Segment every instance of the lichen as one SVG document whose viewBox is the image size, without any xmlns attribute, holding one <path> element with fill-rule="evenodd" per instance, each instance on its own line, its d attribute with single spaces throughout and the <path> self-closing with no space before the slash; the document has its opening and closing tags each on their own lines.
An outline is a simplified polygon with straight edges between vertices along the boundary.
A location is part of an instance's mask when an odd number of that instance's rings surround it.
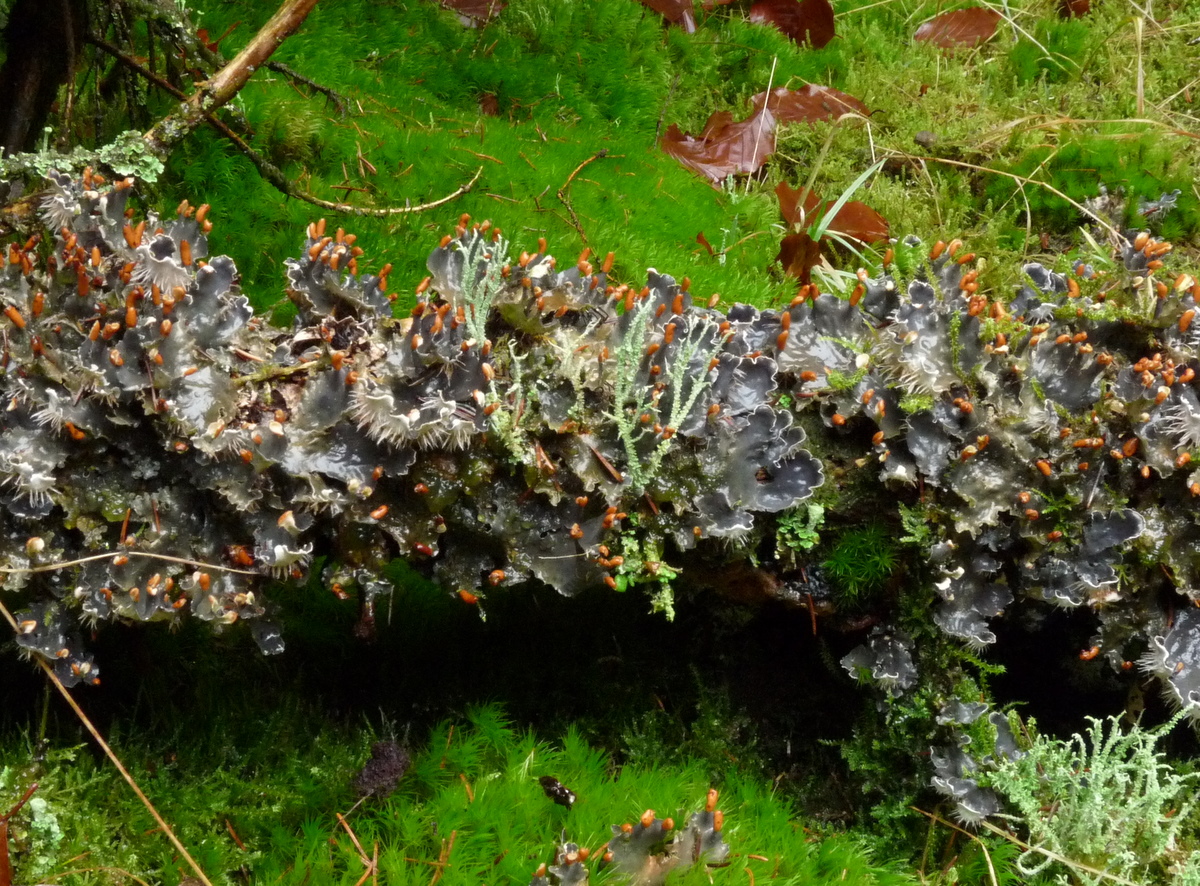
<svg viewBox="0 0 1200 886">
<path fill-rule="evenodd" d="M 1190 464 L 1200 406 L 1196 278 L 1163 279 L 1169 244 L 1131 233 L 1108 276 L 1029 265 L 1011 301 L 985 294 L 961 244 L 937 245 L 918 262 L 916 240 L 905 241 L 903 266 L 858 274 L 860 288 L 844 299 L 809 286 L 779 310 L 696 302 L 685 282 L 651 269 L 642 288 L 614 284 L 586 253 L 563 271 L 544 244 L 512 257 L 499 231 L 466 219 L 434 249 L 411 316 L 393 319 L 387 267 L 372 275 L 352 235 L 312 223 L 299 257 L 287 260 L 287 290 L 298 311 L 291 329 L 273 329 L 251 314 L 231 259 L 209 255 L 207 207 L 137 221 L 125 210 L 133 179 L 109 183 L 88 169 L 79 178 L 52 171 L 41 205 L 47 251 L 37 239 L 8 243 L 0 281 L 6 347 L 2 383 L 9 406 L 0 417 L 0 497 L 4 500 L 5 588 L 24 594 L 22 645 L 81 680 L 97 673 L 76 640 L 78 620 L 176 620 L 186 611 L 219 627 L 258 618 L 253 636 L 269 652 L 283 647 L 263 588 L 271 581 L 304 579 L 318 550 L 368 597 L 382 592 L 377 573 L 390 558 L 405 557 L 472 603 L 534 579 L 570 596 L 590 586 L 643 587 L 669 613 L 688 557 L 727 563 L 756 558 L 765 544 L 790 544 L 778 521 L 822 486 L 828 467 L 810 451 L 806 428 L 900 496 L 920 495 L 925 531 L 916 532 L 911 508 L 904 532 L 929 555 L 937 626 L 978 650 L 996 641 L 989 622 L 1016 602 L 1030 599 L 1092 610 L 1103 661 L 1119 668 L 1154 640 L 1168 669 L 1193 633 L 1186 618 L 1170 626 L 1157 601 L 1200 589 L 1200 473 Z M 1185 692 L 1177 703 L 1200 715 L 1200 701 Z"/>
<path fill-rule="evenodd" d="M 611 826 L 612 838 L 604 845 L 598 868 L 611 870 L 619 882 L 635 883 L 641 886 L 658 886 L 674 871 L 685 871 L 700 866 L 721 865 L 729 855 L 730 845 L 723 840 L 724 813 L 716 808 L 719 793 L 714 789 L 709 791 L 704 808 L 690 815 L 685 826 L 677 830 L 673 818 L 658 818 L 653 809 L 647 809 L 637 822 Z M 567 841 L 564 834 L 562 843 L 556 846 L 552 864 L 541 864 L 530 881 L 530 886 L 580 886 L 589 880 L 588 861 L 592 853 L 573 842 Z M 554 778 L 550 782 L 560 787 Z"/>
<path fill-rule="evenodd" d="M 131 176 L 142 182 L 154 183 L 165 169 L 164 164 L 150 149 L 139 132 L 129 131 L 119 134 L 109 143 L 94 149 L 76 148 L 67 154 L 47 149 L 34 153 L 16 153 L 0 158 L 0 178 L 12 178 L 28 175 L 34 179 L 44 178 L 52 171 L 81 172 L 88 167 L 101 167 L 121 177 Z"/>
<path fill-rule="evenodd" d="M 252 635 L 266 653 L 283 649 L 262 589 L 273 580 L 304 580 L 316 549 L 330 553 L 365 594 L 381 564 L 398 555 L 429 565 L 437 578 L 476 602 L 515 583 L 537 579 L 568 595 L 590 586 L 649 585 L 654 607 L 672 612 L 671 553 L 748 535 L 757 515 L 786 510 L 811 494 L 823 475 L 790 416 L 769 405 L 777 386 L 774 362 L 746 352 L 718 311 L 692 305 L 685 286 L 655 272 L 641 293 L 614 287 L 584 257 L 565 273 L 543 249 L 509 264 L 499 232 L 465 224 L 430 255 L 436 282 L 405 321 L 392 319 L 386 273 L 361 273 L 354 237 L 313 223 L 300 257 L 286 261 L 288 294 L 299 310 L 292 330 L 272 329 L 251 315 L 230 259 L 207 254 L 208 210 L 182 204 L 174 218 L 133 219 L 124 211 L 133 179 L 110 183 L 89 168 L 80 178 L 53 171 L 40 207 L 54 254 L 47 259 L 35 239 L 10 245 L 0 281 L 8 346 L 3 382 L 10 406 L 0 421 L 5 534 L 31 541 L 5 558 L 7 587 L 32 589 L 36 599 L 22 615 L 22 646 L 94 681 L 97 672 L 74 638 L 77 619 L 173 620 L 188 612 L 219 627 L 252 618 Z M 720 502 L 717 523 L 707 502 Z"/>
</svg>

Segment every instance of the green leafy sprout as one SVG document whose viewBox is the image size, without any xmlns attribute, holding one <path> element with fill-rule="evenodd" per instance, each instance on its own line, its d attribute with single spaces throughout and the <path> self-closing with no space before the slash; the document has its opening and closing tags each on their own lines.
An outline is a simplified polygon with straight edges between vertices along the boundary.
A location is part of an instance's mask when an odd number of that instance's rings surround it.
<svg viewBox="0 0 1200 886">
<path fill-rule="evenodd" d="M 618 551 L 623 561 L 615 570 L 616 591 L 623 592 L 634 586 L 645 586 L 650 590 L 652 612 L 662 612 L 669 622 L 674 620 L 675 614 L 673 582 L 679 575 L 681 570 L 664 562 L 661 541 L 656 535 L 638 532 L 638 515 L 630 515 L 627 521 L 628 527 L 622 530 L 618 539 Z"/>
<path fill-rule="evenodd" d="M 783 562 L 788 569 L 798 568 L 798 556 L 812 551 L 820 542 L 820 529 L 824 523 L 825 509 L 823 505 L 813 502 L 806 502 L 782 514 L 778 521 L 776 531 L 776 557 Z"/>
</svg>

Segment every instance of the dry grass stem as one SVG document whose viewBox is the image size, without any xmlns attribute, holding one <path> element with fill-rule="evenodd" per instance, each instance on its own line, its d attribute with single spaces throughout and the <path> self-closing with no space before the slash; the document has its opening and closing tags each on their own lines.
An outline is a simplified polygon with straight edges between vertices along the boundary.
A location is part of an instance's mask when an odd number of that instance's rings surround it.
<svg viewBox="0 0 1200 886">
<path fill-rule="evenodd" d="M 211 882 L 189 852 L 141 789 L 135 780 L 48 664 L 41 657 L 35 657 L 35 661 L 39 665 L 87 730 L 92 736 L 149 812 L 159 827 L 192 869 L 204 886 L 212 886 Z M 0 612 L 16 633 L 18 629 L 16 620 L 4 604 L 0 601 Z"/>
</svg>

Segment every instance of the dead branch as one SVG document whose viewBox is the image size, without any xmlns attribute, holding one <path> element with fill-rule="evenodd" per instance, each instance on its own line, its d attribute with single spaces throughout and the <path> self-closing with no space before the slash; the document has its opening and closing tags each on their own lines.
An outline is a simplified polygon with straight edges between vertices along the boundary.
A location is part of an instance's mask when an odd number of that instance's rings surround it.
<svg viewBox="0 0 1200 886">
<path fill-rule="evenodd" d="M 187 101 L 187 95 L 177 88 L 171 83 L 141 64 L 135 59 L 114 45 L 94 35 L 88 35 L 87 42 L 99 48 L 163 91 L 183 101 Z"/>
<path fill-rule="evenodd" d="M 483 167 L 479 166 L 470 180 L 450 194 L 435 200 L 413 206 L 378 208 L 370 208 L 358 207 L 343 203 L 323 200 L 291 189 L 290 184 L 286 190 L 273 181 L 271 182 L 286 193 L 311 204 L 334 211 L 362 217 L 388 217 L 396 215 L 420 212 L 437 207 L 453 200 L 471 190 L 482 174 Z"/>
<path fill-rule="evenodd" d="M 567 196 L 571 184 L 578 174 L 589 164 L 608 155 L 607 149 L 602 149 L 578 165 L 571 173 L 556 193 L 557 198 L 561 201 L 570 214 L 573 227 L 577 230 L 584 245 L 588 245 L 588 240 L 578 217 Z"/>
<path fill-rule="evenodd" d="M 283 4 L 243 50 L 233 60 L 200 86 L 175 114 L 167 115 L 142 136 L 152 154 L 165 161 L 172 148 L 204 122 L 206 117 L 233 99 L 255 71 L 263 65 L 280 44 L 298 28 L 315 5 L 318 0 L 286 0 Z"/>
<path fill-rule="evenodd" d="M 271 61 L 265 65 L 268 69 L 278 72 L 295 81 L 301 83 L 326 96 L 334 105 L 341 117 L 346 117 L 346 100 L 344 96 L 332 89 L 324 86 L 306 77 L 283 63 Z"/>
<path fill-rule="evenodd" d="M 328 210 L 361 217 L 387 217 L 424 211 L 444 204 L 470 191 L 478 180 L 483 170 L 481 165 L 470 180 L 450 194 L 433 201 L 412 206 L 375 208 L 354 206 L 350 204 L 324 200 L 303 192 L 290 182 L 282 171 L 253 148 L 234 130 L 208 110 L 201 112 L 200 120 L 217 130 L 248 158 L 265 180 L 285 195 Z M 89 41 L 162 90 L 182 101 L 189 101 L 188 97 L 170 83 L 144 67 L 138 61 L 106 41 L 92 37 Z"/>
<path fill-rule="evenodd" d="M 185 60 L 185 64 L 201 64 L 207 69 L 215 69 L 224 65 L 225 61 L 219 51 L 212 51 L 198 36 L 195 28 L 174 0 L 126 0 L 126 7 L 134 19 L 154 24 L 159 32 L 167 35 Z"/>
<path fill-rule="evenodd" d="M 203 569 L 258 577 L 261 573 L 196 560 L 149 552 L 129 550 L 120 550 L 91 555 L 75 559 L 25 567 L 0 567 L 0 574 L 33 574 L 50 572 L 111 558 L 118 555 L 129 557 L 137 557 L 191 566 Z M 0 603 L 0 609 L 4 608 Z"/>
</svg>

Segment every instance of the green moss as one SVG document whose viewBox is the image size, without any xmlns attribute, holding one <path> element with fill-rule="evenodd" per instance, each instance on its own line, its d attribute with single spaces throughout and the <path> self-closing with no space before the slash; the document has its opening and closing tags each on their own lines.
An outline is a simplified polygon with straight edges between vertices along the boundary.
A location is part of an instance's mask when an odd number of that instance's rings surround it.
<svg viewBox="0 0 1200 886">
<path fill-rule="evenodd" d="M 802 53 L 778 32 L 731 17 L 715 17 L 706 31 L 690 36 L 662 27 L 661 16 L 628 0 L 576 4 L 515 0 L 493 24 L 477 32 L 459 27 L 452 14 L 431 3 L 379 5 L 357 0 L 332 11 L 317 6 L 300 32 L 281 46 L 278 59 L 348 96 L 349 112 L 342 120 L 318 96 L 307 100 L 281 74 L 263 72 L 239 96 L 258 147 L 304 190 L 325 200 L 344 198 L 354 205 L 400 206 L 438 199 L 466 182 L 481 165 L 484 174 L 472 192 L 430 213 L 338 222 L 358 233 L 368 268 L 392 261 L 401 293 L 424 276 L 424 254 L 462 212 L 498 221 L 520 251 L 544 235 L 562 260 L 574 257 L 586 243 L 599 253 L 616 252 L 615 278 L 637 283 L 670 252 L 672 274 L 691 276 L 698 291 L 762 303 L 790 297 L 793 287 L 763 274 L 778 249 L 774 238 L 761 236 L 777 218 L 773 195 L 721 192 L 654 148 L 658 132 L 670 123 L 695 133 L 718 107 L 744 107 L 747 96 L 766 87 L 773 59 L 778 58 L 776 77 L 831 82 L 845 65 L 845 48 Z M 323 211 L 294 201 L 284 207 L 244 159 L 213 134 L 199 131 L 173 157 L 165 206 L 183 197 L 214 205 L 212 247 L 235 257 L 255 305 L 266 306 L 278 298 L 281 259 L 297 250 L 304 226 Z M 204 6 L 204 23 L 213 33 L 240 19 L 237 36 L 248 36 L 267 11 L 214 1 Z M 557 195 L 574 170 L 602 150 L 607 156 L 588 163 L 564 193 L 570 208 Z M 494 96 L 500 116 L 481 114 L 481 97 Z M 714 258 L 696 240 L 700 232 L 722 253 Z"/>
<path fill-rule="evenodd" d="M 622 592 L 634 587 L 644 587 L 650 595 L 652 611 L 662 613 L 669 621 L 675 618 L 674 591 L 672 583 L 679 575 L 681 570 L 665 562 L 661 542 L 653 533 L 639 530 L 640 518 L 635 514 L 629 516 L 621 533 L 614 554 L 622 557 L 622 562 L 615 570 L 616 591 Z"/>
<path fill-rule="evenodd" d="M 1157 127 L 1110 123 L 1075 129 L 1063 127 L 1055 143 L 1025 144 L 1025 137 L 1014 135 L 1011 144 L 1021 152 L 1013 161 L 997 167 L 1016 175 L 1052 182 L 1057 190 L 1079 203 L 1099 195 L 1101 186 L 1126 198 L 1124 216 L 1115 222 L 1143 226 L 1137 214 L 1139 199 L 1155 200 L 1165 191 L 1190 188 L 1191 166 Z M 1067 229 L 1084 221 L 1078 210 L 1064 199 L 1042 188 L 1021 188 L 1011 180 L 996 178 L 987 185 L 987 196 L 998 203 L 1027 200 L 1035 225 Z M 1168 215 L 1176 236 L 1194 233 L 1200 225 L 1200 212 L 1191 200 Z"/>
<path fill-rule="evenodd" d="M 369 798 L 352 814 L 345 813 L 356 801 L 351 781 L 375 736 L 362 729 L 313 728 L 302 710 L 285 707 L 262 726 L 257 741 L 235 746 L 232 734 L 203 730 L 207 742 L 181 741 L 167 759 L 140 740 L 114 743 L 133 773 L 215 883 L 355 883 L 364 869 L 354 839 L 378 858 L 381 882 L 426 886 L 444 852 L 441 883 L 525 882 L 563 837 L 595 850 L 612 837 L 611 826 L 637 819 L 647 807 L 681 824 L 704 804 L 711 782 L 709 768 L 697 759 L 665 764 L 671 750 L 647 747 L 645 760 L 619 768 L 571 728 L 553 743 L 512 726 L 496 706 L 481 706 L 409 739 L 412 762 L 397 791 L 387 798 Z M 51 750 L 35 775 L 11 766 L 0 768 L 0 804 L 7 809 L 31 776 L 38 779 L 37 807 L 23 812 L 13 823 L 15 870 L 21 880 L 90 883 L 95 872 L 115 869 L 175 886 L 186 873 L 144 809 L 112 770 L 73 748 Z M 895 868 L 875 863 L 855 838 L 831 834 L 815 841 L 767 781 L 724 769 L 719 805 L 726 817 L 726 838 L 737 855 L 770 859 L 689 872 L 676 883 L 741 883 L 746 864 L 760 865 L 763 879 L 774 872 L 786 882 L 822 883 L 909 884 L 914 879 Z M 537 780 L 543 775 L 558 779 L 579 798 L 569 811 L 546 798 Z M 7 747 L 7 759 L 28 759 L 28 748 Z M 335 811 L 345 814 L 348 828 L 340 826 Z"/>
<path fill-rule="evenodd" d="M 912 807 L 921 807 L 925 779 L 911 751 L 913 747 L 927 748 L 936 738 L 935 718 L 940 699 L 937 693 L 926 686 L 920 686 L 910 694 L 900 699 L 885 699 L 879 707 L 865 711 L 857 724 L 853 738 L 840 746 L 841 753 L 861 786 L 864 803 L 870 807 L 874 833 L 879 844 L 893 851 L 905 846 L 909 850 L 919 845 L 927 829 L 924 823 L 913 817 Z"/>
<path fill-rule="evenodd" d="M 843 391 L 852 389 L 867 376 L 867 367 L 863 367 L 852 373 L 844 373 L 837 370 L 831 369 L 826 374 L 827 381 L 829 388 L 835 391 Z"/>
<path fill-rule="evenodd" d="M 948 334 L 950 343 L 951 357 L 953 365 L 960 370 L 963 369 L 961 363 L 962 343 L 961 338 L 962 312 L 956 312 L 950 315 L 948 326 Z"/>
<path fill-rule="evenodd" d="M 1037 182 L 1045 182 L 1079 201 L 1094 196 L 1101 182 L 1128 195 L 1125 222 L 1136 222 L 1137 200 L 1180 187 L 1181 207 L 1154 224 L 1169 239 L 1193 237 L 1200 224 L 1188 171 L 1200 160 L 1200 145 L 1170 127 L 1182 126 L 1191 50 L 1169 29 L 1146 29 L 1139 44 L 1129 17 L 1100 6 L 1087 17 L 1063 21 L 1046 0 L 1017 9 L 1015 22 L 977 52 L 952 54 L 910 40 L 916 22 L 934 13 L 928 4 L 839 3 L 838 38 L 819 51 L 797 46 L 774 29 L 750 23 L 736 6 L 700 14 L 700 29 L 690 36 L 635 0 L 515 0 L 487 28 L 464 30 L 450 12 L 431 2 L 374 3 L 348 0 L 335 8 L 318 7 L 277 52 L 278 60 L 338 91 L 347 100 L 344 118 L 322 96 L 274 71 L 259 71 L 237 98 L 255 146 L 305 192 L 362 206 L 419 204 L 451 193 L 483 166 L 483 174 L 474 191 L 430 212 L 379 219 L 331 219 L 358 232 L 369 269 L 391 261 L 404 308 L 407 289 L 424 276 L 423 254 L 463 211 L 506 227 L 518 251 L 544 236 L 567 261 L 586 245 L 618 254 L 614 279 L 640 284 L 649 265 L 693 278 L 695 291 L 763 305 L 786 301 L 795 290 L 775 266 L 780 221 L 772 187 L 782 179 L 797 187 L 814 174 L 815 191 L 832 199 L 882 156 L 892 159 L 856 196 L 883 214 L 897 238 L 915 232 L 930 241 L 963 237 L 973 252 L 1029 255 L 1041 230 L 1072 242 L 1080 214 Z M 157 199 L 167 208 L 186 198 L 214 205 L 213 249 L 234 255 L 255 305 L 262 309 L 278 301 L 282 258 L 298 249 L 300 231 L 322 210 L 280 197 L 237 152 L 208 130 L 191 135 L 172 159 Z M 873 112 L 870 121 L 844 119 L 818 169 L 812 168 L 831 123 L 784 125 L 762 179 L 716 190 L 655 149 L 658 136 L 671 123 L 696 134 L 714 111 L 746 116 L 749 97 L 769 85 L 795 87 L 811 82 L 840 88 L 863 100 Z M 102 142 L 168 110 L 176 101 L 150 89 L 137 109 L 107 104 L 103 113 L 75 115 L 77 132 L 57 139 Z M 212 34 L 241 22 L 221 46 L 229 58 L 267 18 L 271 8 L 241 0 L 202 0 L 192 13 Z M 1127 72 L 1135 55 L 1143 65 L 1141 111 Z M 909 275 L 920 252 L 896 244 L 898 270 Z M 99 107 L 91 80 L 83 78 L 77 107 Z M 582 168 L 565 193 L 570 209 L 556 196 L 574 170 L 602 149 L 608 154 Z M 912 140 L 923 129 L 938 136 L 928 152 Z M 988 172 L 990 168 L 1033 178 L 1027 186 Z M 1165 125 L 1144 123 L 1147 106 L 1161 109 Z M 1002 273 L 988 284 L 1003 297 L 1010 282 Z M 498 117 L 480 112 L 483 97 L 495 101 Z M 1004 255 L 992 267 L 1018 267 Z M 716 255 L 696 242 L 702 232 Z"/>
<path fill-rule="evenodd" d="M 1038 22 L 1030 35 L 1032 39 L 1016 41 L 1008 53 L 1008 61 L 1018 84 L 1026 86 L 1039 79 L 1054 83 L 1064 83 L 1076 77 L 1090 50 L 1090 37 L 1092 29 L 1088 23 L 1078 18 L 1062 19 L 1045 18 Z"/>
<path fill-rule="evenodd" d="M 908 393 L 899 402 L 900 408 L 910 415 L 925 411 L 932 409 L 936 401 L 932 395 L 916 393 Z"/>
<path fill-rule="evenodd" d="M 840 605 L 852 609 L 864 606 L 882 590 L 896 568 L 898 561 L 892 531 L 881 522 L 870 522 L 841 533 L 832 544 L 822 565 L 839 592 L 838 601 Z"/>
</svg>

